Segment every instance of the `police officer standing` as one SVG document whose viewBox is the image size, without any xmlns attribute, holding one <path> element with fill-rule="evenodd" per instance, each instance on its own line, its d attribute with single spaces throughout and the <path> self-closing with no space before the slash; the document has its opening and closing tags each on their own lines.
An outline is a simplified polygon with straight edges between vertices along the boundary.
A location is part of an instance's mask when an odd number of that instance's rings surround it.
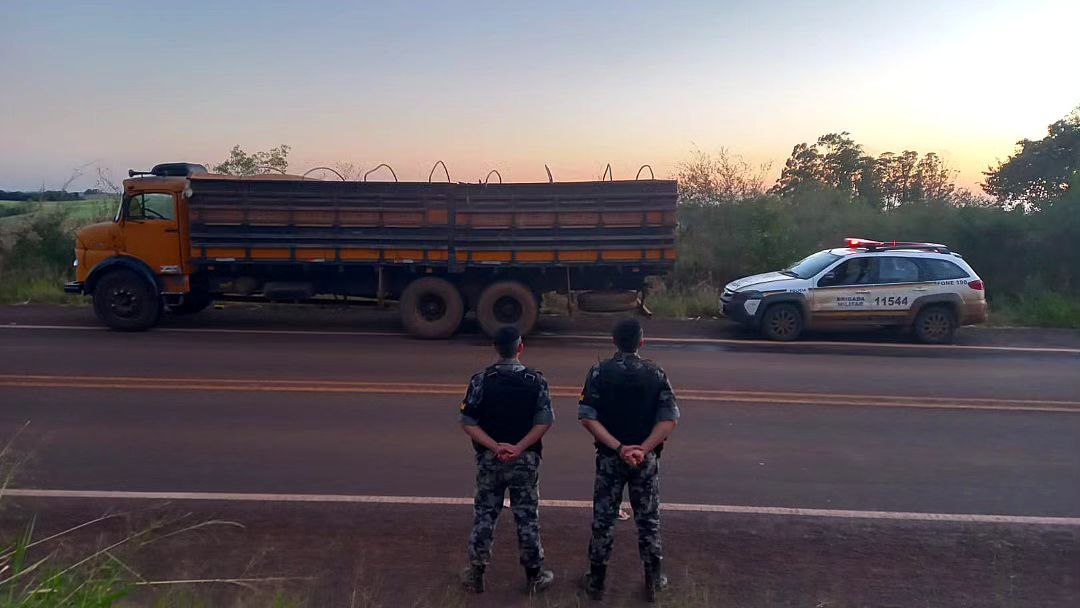
<svg viewBox="0 0 1080 608">
<path fill-rule="evenodd" d="M 589 548 L 590 567 L 583 582 L 587 595 L 594 600 L 603 599 L 607 566 L 614 542 L 614 526 L 625 486 L 629 486 L 629 494 L 639 537 L 639 551 L 644 567 L 646 598 L 653 602 L 657 592 L 667 588 L 668 581 L 661 568 L 662 558 L 659 511 L 659 459 L 666 439 L 674 429 L 680 414 L 674 392 L 664 371 L 656 364 L 639 356 L 638 351 L 644 342 L 641 324 L 635 319 L 628 319 L 617 324 L 613 332 L 613 340 L 617 349 L 616 356 L 591 367 L 579 403 L 579 419 L 595 439 L 597 453 L 591 542 Z"/>
<path fill-rule="evenodd" d="M 520 563 L 526 571 L 526 590 L 535 594 L 551 585 L 554 574 L 544 568 L 544 554 L 540 539 L 538 506 L 539 500 L 538 476 L 542 453 L 541 439 L 553 423 L 553 413 L 547 384 L 542 374 L 523 365 L 518 360 L 524 346 L 519 331 L 512 326 L 501 329 L 493 340 L 499 359 L 495 364 L 473 376 L 461 407 L 460 420 L 463 430 L 472 440 L 476 453 L 477 468 L 473 526 L 468 545 L 469 566 L 461 576 L 465 590 L 477 593 L 484 592 L 484 573 L 490 558 L 492 541 L 497 519 L 503 507 L 504 495 L 509 491 L 511 509 L 517 526 Z"/>
</svg>

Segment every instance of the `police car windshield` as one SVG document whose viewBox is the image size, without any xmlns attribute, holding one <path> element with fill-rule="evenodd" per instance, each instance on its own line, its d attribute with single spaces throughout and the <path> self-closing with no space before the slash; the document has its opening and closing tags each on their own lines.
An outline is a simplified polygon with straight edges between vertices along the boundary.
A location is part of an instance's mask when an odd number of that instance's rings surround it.
<svg viewBox="0 0 1080 608">
<path fill-rule="evenodd" d="M 806 258 L 781 272 L 803 279 L 808 279 L 816 275 L 828 266 L 841 257 L 828 251 L 821 251 Z"/>
</svg>

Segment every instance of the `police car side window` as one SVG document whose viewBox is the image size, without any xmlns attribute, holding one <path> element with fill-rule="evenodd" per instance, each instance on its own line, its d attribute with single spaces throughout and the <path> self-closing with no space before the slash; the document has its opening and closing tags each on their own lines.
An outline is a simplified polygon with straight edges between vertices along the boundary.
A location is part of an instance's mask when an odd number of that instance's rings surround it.
<svg viewBox="0 0 1080 608">
<path fill-rule="evenodd" d="M 880 258 L 880 268 L 879 270 L 880 282 L 884 284 L 893 283 L 911 283 L 919 281 L 919 267 L 913 259 L 900 257 L 887 257 Z"/>
<path fill-rule="evenodd" d="M 934 281 L 951 280 L 968 278 L 968 273 L 956 264 L 947 260 L 937 259 L 920 259 L 919 263 L 922 268 L 924 280 Z"/>
<path fill-rule="evenodd" d="M 819 287 L 873 284 L 875 280 L 875 259 L 867 257 L 847 260 L 828 272 L 819 282 Z"/>
</svg>

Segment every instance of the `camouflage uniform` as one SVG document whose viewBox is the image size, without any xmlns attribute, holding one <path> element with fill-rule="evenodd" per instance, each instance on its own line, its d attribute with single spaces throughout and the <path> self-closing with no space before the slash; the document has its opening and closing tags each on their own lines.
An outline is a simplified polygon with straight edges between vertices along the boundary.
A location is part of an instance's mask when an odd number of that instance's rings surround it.
<svg viewBox="0 0 1080 608">
<path fill-rule="evenodd" d="M 589 548 L 589 560 L 595 564 L 607 564 L 614 544 L 614 527 L 621 501 L 624 487 L 628 486 L 634 518 L 638 529 L 640 558 L 647 564 L 658 563 L 662 556 L 660 535 L 659 458 L 663 445 L 647 455 L 644 462 L 638 469 L 626 464 L 617 453 L 598 443 L 597 447 L 592 536 Z M 618 353 L 610 363 L 625 371 L 656 374 L 655 382 L 659 389 L 655 399 L 655 419 L 652 423 L 677 420 L 680 414 L 674 392 L 664 371 L 654 363 L 631 353 Z M 603 383 L 600 379 L 602 364 L 596 364 L 589 372 L 579 403 L 579 419 L 599 420 L 596 406 L 602 398 Z M 617 439 L 631 445 L 629 441 L 613 433 Z"/>
<path fill-rule="evenodd" d="M 517 527 L 520 562 L 527 570 L 541 568 L 545 556 L 540 539 L 538 503 L 539 499 L 539 469 L 542 453 L 538 450 L 526 450 L 516 461 L 501 463 L 493 452 L 485 450 L 476 454 L 477 471 L 474 504 L 474 525 L 468 542 L 468 556 L 471 565 L 483 567 L 489 562 L 496 523 L 504 503 L 504 496 L 509 492 L 511 508 Z M 483 414 L 483 398 L 484 372 L 473 376 L 461 408 L 460 423 L 467 425 L 478 425 Z M 554 417 L 547 384 L 540 372 L 533 372 L 538 376 L 540 388 L 532 424 L 551 424 Z M 495 366 L 514 371 L 526 370 L 525 366 L 514 360 L 500 360 Z"/>
</svg>

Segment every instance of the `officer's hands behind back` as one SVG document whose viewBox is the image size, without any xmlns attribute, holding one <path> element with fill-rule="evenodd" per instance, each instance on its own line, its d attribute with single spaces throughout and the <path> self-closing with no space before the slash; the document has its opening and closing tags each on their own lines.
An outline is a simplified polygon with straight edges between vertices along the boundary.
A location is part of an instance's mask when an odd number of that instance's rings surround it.
<svg viewBox="0 0 1080 608">
<path fill-rule="evenodd" d="M 505 443 L 499 443 L 496 453 L 496 457 L 500 462 L 505 463 L 511 462 L 519 458 L 522 452 L 516 445 Z"/>
<path fill-rule="evenodd" d="M 635 445 L 633 446 L 623 446 L 623 447 L 619 454 L 620 458 L 630 466 L 637 468 L 641 466 L 645 459 L 645 450 L 640 446 Z"/>
</svg>

